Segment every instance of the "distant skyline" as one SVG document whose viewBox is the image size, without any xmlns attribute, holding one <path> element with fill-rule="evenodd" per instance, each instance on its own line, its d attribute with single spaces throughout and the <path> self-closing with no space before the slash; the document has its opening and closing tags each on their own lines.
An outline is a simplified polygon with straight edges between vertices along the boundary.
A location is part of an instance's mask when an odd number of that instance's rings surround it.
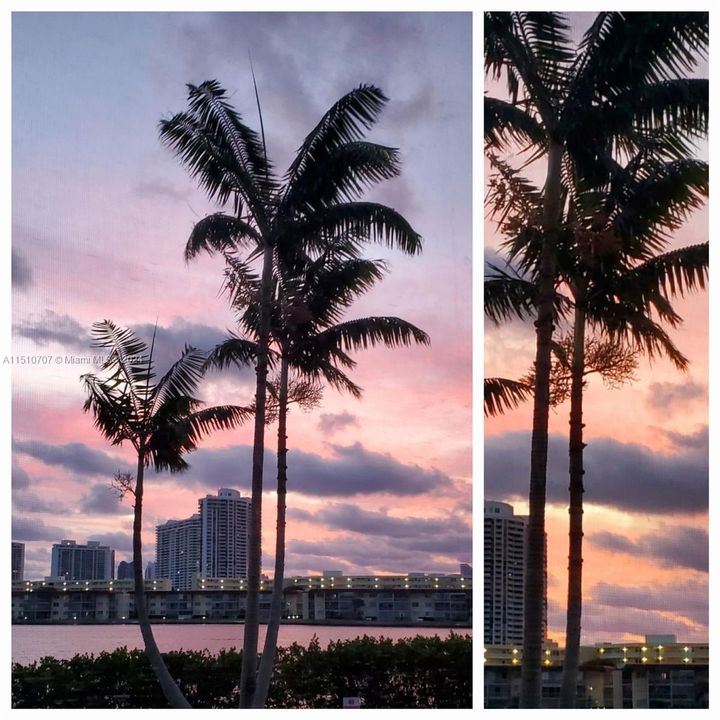
<svg viewBox="0 0 720 720">
<path fill-rule="evenodd" d="M 148 338 L 157 319 L 160 372 L 179 354 L 185 341 L 208 350 L 233 326 L 233 317 L 219 293 L 223 261 L 205 257 L 186 265 L 182 252 L 193 223 L 215 209 L 158 137 L 157 121 L 186 108 L 186 84 L 216 78 L 229 92 L 233 104 L 250 126 L 259 128 L 248 59 L 251 52 L 261 100 L 270 156 L 281 175 L 307 134 L 333 102 L 361 82 L 378 85 L 391 99 L 368 139 L 400 148 L 402 177 L 379 185 L 366 196 L 399 209 L 424 238 L 424 254 L 414 259 L 372 244 L 365 255 L 388 258 L 391 270 L 386 279 L 349 310 L 348 318 L 372 314 L 397 315 L 429 332 L 432 347 L 358 352 L 353 379 L 366 390 L 360 402 L 327 389 L 321 407 L 307 415 L 293 409 L 289 423 L 288 575 L 338 567 L 347 572 L 452 571 L 471 558 L 471 241 L 472 237 L 471 18 L 470 13 L 253 13 L 15 13 L 13 17 L 12 355 L 51 357 L 51 363 L 13 367 L 13 539 L 26 544 L 26 576 L 42 575 L 49 564 L 49 545 L 66 538 L 104 541 L 117 549 L 117 560 L 131 560 L 131 505 L 116 498 L 108 484 L 115 471 L 132 467 L 130 450 L 109 447 L 82 411 L 83 395 L 78 375 L 93 370 L 64 360 L 98 354 L 89 348 L 89 327 L 106 317 Z M 184 516 L 200 496 L 228 486 L 249 493 L 251 426 L 213 436 L 188 458 L 192 469 L 179 476 L 149 474 L 145 507 L 144 562 L 154 559 L 154 526 Z M 249 370 L 209 375 L 200 390 L 206 403 L 250 401 L 254 374 Z M 274 535 L 275 427 L 266 433 L 263 571 L 271 569 Z"/>
<path fill-rule="evenodd" d="M 709 607 L 708 566 L 708 292 L 699 292 L 672 303 L 685 321 L 681 329 L 669 331 L 672 339 L 691 362 L 687 374 L 679 373 L 667 360 L 641 361 L 634 381 L 618 389 L 609 389 L 596 377 L 589 377 L 584 402 L 585 462 L 583 596 L 582 643 L 610 638 L 631 639 L 654 633 L 671 633 L 688 642 L 707 639 Z M 568 402 L 551 411 L 547 490 L 549 634 L 552 638 L 564 643 L 568 548 Z M 484 498 L 511 503 L 518 515 L 528 513 L 529 460 L 532 405 L 530 401 L 512 412 L 485 420 L 484 455 Z M 533 323 L 513 322 L 498 328 L 486 321 L 484 340 L 485 376 L 520 377 L 528 371 L 534 359 Z M 671 239 L 668 249 L 708 241 L 708 208 L 704 205 Z M 485 219 L 485 258 L 495 261 L 499 239 L 492 221 Z M 596 13 L 569 13 L 574 38 L 579 38 Z M 486 90 L 492 94 L 504 93 L 504 85 L 486 81 Z M 704 141 L 698 149 L 698 157 L 708 160 L 708 145 Z M 543 183 L 541 168 L 530 168 L 534 181 Z M 707 78 L 707 63 L 701 63 L 697 75 Z"/>
</svg>

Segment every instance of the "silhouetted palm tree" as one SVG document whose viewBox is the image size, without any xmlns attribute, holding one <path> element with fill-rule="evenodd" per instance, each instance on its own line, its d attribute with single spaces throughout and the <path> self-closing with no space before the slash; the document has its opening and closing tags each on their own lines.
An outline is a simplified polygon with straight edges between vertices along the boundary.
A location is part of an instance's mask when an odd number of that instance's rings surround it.
<svg viewBox="0 0 720 720">
<path fill-rule="evenodd" d="M 695 160 L 660 162 L 642 155 L 631 160 L 605 191 L 587 191 L 569 186 L 567 208 L 557 249 L 558 283 L 567 287 L 573 310 L 573 342 L 568 363 L 571 369 L 570 408 L 570 537 L 566 645 L 560 707 L 574 707 L 579 656 L 582 594 L 583 434 L 583 391 L 586 362 L 585 330 L 588 324 L 617 341 L 629 341 L 649 355 L 664 354 L 682 371 L 688 363 L 659 323 L 677 326 L 681 320 L 670 304 L 671 299 L 704 286 L 708 263 L 708 243 L 654 255 L 655 250 L 664 248 L 669 237 L 702 202 L 708 188 L 706 164 Z M 498 201 L 494 210 L 502 212 L 503 223 L 515 233 L 507 244 L 511 260 L 518 261 L 521 272 L 534 273 L 541 248 L 531 224 L 538 213 L 527 210 L 539 193 L 525 180 L 496 185 L 490 196 Z M 496 269 L 486 290 L 486 305 L 492 317 L 526 317 L 535 297 L 533 283 Z M 499 165 L 503 178 L 512 175 L 506 165 Z M 522 198 L 514 198 L 514 189 L 522 187 Z"/>
<path fill-rule="evenodd" d="M 667 129 L 665 136 L 653 135 L 654 152 L 669 157 L 688 156 L 689 143 L 707 129 L 707 81 L 678 79 L 694 67 L 707 46 L 708 24 L 707 13 L 599 13 L 576 50 L 571 43 L 568 24 L 561 14 L 548 12 L 485 13 L 485 69 L 497 79 L 505 72 L 509 101 L 485 97 L 485 140 L 489 149 L 503 149 L 515 143 L 534 147 L 534 157 L 547 156 L 547 175 L 542 195 L 541 244 L 537 278 L 536 366 L 530 475 L 528 556 L 526 578 L 521 707 L 540 707 L 541 695 L 542 630 L 544 599 L 544 519 L 553 306 L 556 257 L 563 203 L 563 176 L 578 175 L 593 188 L 605 184 L 621 156 L 634 154 L 659 125 Z"/>
<path fill-rule="evenodd" d="M 117 478 L 122 490 L 132 493 L 134 506 L 133 539 L 134 605 L 148 658 L 170 707 L 189 708 L 189 704 L 165 666 L 151 628 L 145 598 L 142 556 L 142 512 L 145 468 L 152 465 L 156 471 L 169 470 L 174 474 L 189 467 L 183 456 L 196 449 L 201 438 L 215 430 L 235 427 L 252 414 L 252 409 L 230 405 L 206 408 L 194 396 L 202 374 L 205 357 L 199 350 L 187 346 L 179 359 L 161 379 L 155 380 L 153 357 L 154 337 L 150 349 L 128 329 L 119 327 L 109 320 L 93 324 L 92 331 L 94 346 L 107 351 L 107 358 L 100 369 L 107 374 L 103 379 L 92 373 L 81 376 L 87 395 L 83 410 L 93 412 L 95 426 L 113 445 L 132 444 L 137 454 L 137 467 L 134 482 L 131 474 L 119 474 Z"/>
<path fill-rule="evenodd" d="M 385 205 L 357 201 L 365 187 L 399 174 L 398 150 L 364 141 L 362 136 L 375 122 L 387 99 L 379 89 L 365 84 L 353 90 L 336 102 L 307 136 L 282 181 L 277 179 L 267 158 L 265 143 L 245 125 L 226 101 L 226 93 L 215 80 L 189 87 L 189 110 L 161 123 L 161 137 L 179 156 L 211 197 L 223 204 L 232 199 L 235 214 L 214 214 L 197 223 L 186 249 L 186 259 L 201 251 L 248 250 L 250 259 L 262 256 L 258 308 L 256 371 L 256 408 L 251 495 L 252 507 L 242 671 L 240 685 L 240 706 L 247 707 L 253 704 L 258 634 L 258 608 L 261 555 L 261 517 L 265 408 L 272 299 L 273 267 L 278 258 L 291 269 L 307 255 L 323 251 L 329 239 L 341 237 L 352 255 L 364 242 L 381 240 L 412 255 L 421 249 L 420 237 L 400 214 Z"/>
</svg>

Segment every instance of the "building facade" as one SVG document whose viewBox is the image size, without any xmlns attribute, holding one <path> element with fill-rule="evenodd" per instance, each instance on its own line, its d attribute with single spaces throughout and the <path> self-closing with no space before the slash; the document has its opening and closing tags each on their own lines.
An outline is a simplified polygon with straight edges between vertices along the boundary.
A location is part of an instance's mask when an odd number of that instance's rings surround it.
<svg viewBox="0 0 720 720">
<path fill-rule="evenodd" d="M 200 515 L 196 514 L 186 520 L 172 520 L 156 527 L 156 560 L 154 570 L 154 577 L 170 579 L 173 589 L 180 590 L 187 590 L 191 589 L 193 581 L 200 573 L 201 541 L 201 528 Z"/>
<path fill-rule="evenodd" d="M 97 541 L 90 541 L 84 545 L 79 545 L 73 540 L 64 540 L 60 543 L 52 546 L 50 575 L 55 578 L 61 578 L 72 581 L 81 580 L 109 580 L 114 578 L 115 562 L 114 558 L 115 552 L 110 547 L 102 545 Z"/>
<path fill-rule="evenodd" d="M 581 647 L 576 708 L 652 709 L 691 709 L 708 707 L 708 679 L 709 645 L 699 643 L 678 643 L 674 636 L 655 636 L 647 635 L 644 642 L 606 643 Z M 484 689 L 485 707 L 489 709 L 518 707 L 521 683 L 522 645 L 488 646 L 484 650 Z M 562 676 L 564 656 L 563 650 L 553 643 L 547 643 L 544 650 L 542 681 L 542 708 L 554 708 L 558 706 Z"/>
<path fill-rule="evenodd" d="M 382 576 L 310 576 L 285 578 L 283 616 L 286 620 L 325 623 L 361 622 L 370 625 L 424 625 L 470 627 L 472 615 L 472 588 L 470 579 L 456 575 L 423 575 L 415 574 Z M 75 582 L 49 578 L 44 581 L 14 582 L 12 589 L 12 621 L 18 623 L 124 622 L 135 618 L 132 580 L 88 581 Z M 149 615 L 153 621 L 232 621 L 245 619 L 246 580 L 238 578 L 195 578 L 191 590 L 173 590 L 170 579 L 145 580 Z M 272 587 L 271 579 L 263 578 L 260 587 L 260 617 L 264 622 L 268 618 Z"/>
<path fill-rule="evenodd" d="M 231 578 L 247 578 L 249 524 L 251 508 L 251 499 L 242 496 L 236 489 L 220 488 L 217 496 L 209 495 L 199 500 L 199 511 L 201 526 L 201 573 L 202 577 Z"/>
<path fill-rule="evenodd" d="M 24 543 L 12 542 L 11 555 L 11 568 L 12 582 L 18 581 L 24 579 L 24 569 L 25 547 Z"/>
<path fill-rule="evenodd" d="M 524 590 L 525 566 L 527 551 L 527 518 L 515 515 L 511 505 L 487 499 L 484 505 L 484 644 L 521 644 L 523 639 Z M 544 599 L 543 637 L 547 629 L 547 570 L 546 566 Z"/>
</svg>

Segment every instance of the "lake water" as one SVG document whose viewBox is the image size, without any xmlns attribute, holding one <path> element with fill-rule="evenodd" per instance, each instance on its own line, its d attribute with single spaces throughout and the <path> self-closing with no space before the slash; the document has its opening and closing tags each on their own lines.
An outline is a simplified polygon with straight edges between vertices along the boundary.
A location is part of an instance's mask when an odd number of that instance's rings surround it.
<svg viewBox="0 0 720 720">
<path fill-rule="evenodd" d="M 119 647 L 143 648 L 139 626 L 133 625 L 13 625 L 12 630 L 12 662 L 27 664 L 48 656 L 67 659 L 77 654 L 98 654 L 103 651 L 111 651 Z M 153 626 L 154 634 L 161 651 L 207 649 L 213 654 L 232 647 L 241 650 L 243 639 L 243 624 L 164 624 Z M 330 641 L 353 639 L 364 635 L 397 639 L 418 636 L 416 635 L 447 637 L 452 630 L 444 628 L 289 625 L 281 625 L 279 632 L 278 646 L 286 646 L 296 642 L 306 646 L 316 634 L 321 645 L 325 647 Z M 473 634 L 470 628 L 457 628 L 453 631 L 458 634 Z M 261 624 L 259 646 L 261 650 L 265 634 L 265 626 Z"/>
</svg>

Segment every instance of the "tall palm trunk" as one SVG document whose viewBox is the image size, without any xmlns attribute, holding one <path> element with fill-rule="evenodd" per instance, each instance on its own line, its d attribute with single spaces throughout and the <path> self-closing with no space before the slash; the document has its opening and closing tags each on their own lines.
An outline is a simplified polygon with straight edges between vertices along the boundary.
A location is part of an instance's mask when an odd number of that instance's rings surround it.
<svg viewBox="0 0 720 720">
<path fill-rule="evenodd" d="M 255 415 L 251 489 L 251 515 L 249 535 L 248 572 L 239 706 L 243 708 L 251 707 L 256 683 L 258 635 L 259 631 L 259 597 L 262 549 L 261 544 L 265 409 L 271 305 L 273 249 L 267 239 L 264 246 L 260 293 L 260 307 L 257 349 Z"/>
<path fill-rule="evenodd" d="M 560 699 L 560 708 L 574 708 L 576 702 L 581 628 L 582 594 L 583 491 L 583 452 L 585 446 L 583 440 L 583 390 L 585 363 L 584 343 L 586 315 L 585 291 L 582 287 L 576 295 L 575 304 L 572 367 L 569 446 L 569 545 L 567 606 L 565 652 Z"/>
<path fill-rule="evenodd" d="M 261 708 L 265 706 L 273 671 L 277 645 L 277 639 L 282 615 L 285 556 L 286 506 L 287 484 L 287 420 L 288 398 L 288 358 L 282 356 L 280 375 L 277 445 L 277 504 L 274 578 L 270 610 L 263 652 L 258 673 L 257 685 L 252 707 Z"/>
<path fill-rule="evenodd" d="M 138 454 L 137 474 L 134 495 L 133 552 L 134 604 L 147 656 L 169 706 L 176 709 L 187 709 L 191 707 L 168 670 L 162 657 L 154 637 L 147 610 L 145 594 L 142 561 L 142 507 L 144 474 L 143 453 L 141 449 Z"/>
<path fill-rule="evenodd" d="M 543 236 L 538 283 L 538 315 L 536 323 L 536 340 L 535 379 L 529 498 L 529 512 L 524 597 L 524 627 L 520 706 L 524 708 L 540 708 L 542 695 L 542 651 L 544 636 L 543 632 L 546 608 L 545 565 L 545 510 L 551 358 L 557 237 L 561 208 L 561 164 L 563 148 L 557 141 L 552 140 L 549 148 L 547 175 L 544 193 L 543 222 Z"/>
</svg>

